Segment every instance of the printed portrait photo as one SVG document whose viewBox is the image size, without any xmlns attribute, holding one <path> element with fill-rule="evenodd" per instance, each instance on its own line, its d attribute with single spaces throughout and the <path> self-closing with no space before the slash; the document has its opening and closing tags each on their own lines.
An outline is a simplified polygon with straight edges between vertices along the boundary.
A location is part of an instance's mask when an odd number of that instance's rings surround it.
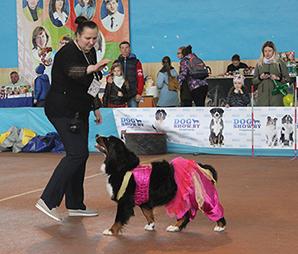
<svg viewBox="0 0 298 254">
<path fill-rule="evenodd" d="M 43 9 L 43 0 L 22 0 L 23 12 L 26 18 L 30 21 L 34 22 L 38 20 L 41 17 Z"/>
<path fill-rule="evenodd" d="M 68 19 L 69 15 L 69 5 L 68 0 L 50 0 L 49 5 L 49 16 L 52 22 L 55 26 L 60 27 L 65 25 Z"/>
<path fill-rule="evenodd" d="M 119 30 L 121 27 L 123 23 L 124 19 L 124 10 L 123 5 L 121 0 L 103 0 L 101 8 L 101 21 L 103 25 L 107 30 L 111 32 L 115 32 Z"/>
<path fill-rule="evenodd" d="M 79 16 L 83 16 L 90 20 L 92 19 L 95 13 L 96 7 L 96 0 L 75 0 L 74 3 L 74 7 L 75 13 L 77 17 Z"/>
</svg>

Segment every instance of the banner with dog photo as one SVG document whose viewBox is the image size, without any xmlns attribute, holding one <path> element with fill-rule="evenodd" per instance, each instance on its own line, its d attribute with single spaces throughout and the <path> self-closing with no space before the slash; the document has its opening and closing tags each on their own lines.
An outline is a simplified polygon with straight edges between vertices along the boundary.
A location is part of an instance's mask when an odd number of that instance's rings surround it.
<svg viewBox="0 0 298 254">
<path fill-rule="evenodd" d="M 138 132 L 165 132 L 167 135 L 167 139 L 169 143 L 184 145 L 200 147 L 216 148 L 220 147 L 225 148 L 251 148 L 251 113 L 250 108 L 194 108 L 145 108 L 141 110 L 131 108 L 121 108 L 113 110 L 116 124 L 119 136 L 123 137 L 125 132 L 131 133 Z"/>
<path fill-rule="evenodd" d="M 138 132 L 154 133 L 155 132 L 166 132 L 168 142 L 193 146 L 206 146 L 208 143 L 208 138 L 206 138 L 208 134 L 207 123 L 204 127 L 203 115 L 204 117 L 204 108 L 142 108 L 142 110 L 131 108 L 116 108 L 118 109 L 113 109 L 115 120 L 119 136 L 123 136 L 125 132 L 131 133 Z"/>
<path fill-rule="evenodd" d="M 294 120 L 294 107 L 256 107 L 254 110 L 255 119 L 259 119 L 261 128 L 255 128 L 254 138 L 255 148 L 271 148 L 294 149 L 295 138 L 295 134 L 294 127 L 295 129 Z"/>
<path fill-rule="evenodd" d="M 53 60 L 56 53 L 60 48 L 74 38 L 74 34 L 76 29 L 75 19 L 79 16 L 83 16 L 90 20 L 94 21 L 99 27 L 97 42 L 94 46 L 97 54 L 97 62 L 105 57 L 113 60 L 117 58 L 120 53 L 118 44 L 122 41 L 129 41 L 129 0 L 46 0 L 16 0 L 17 12 L 18 46 L 18 55 L 19 71 L 25 82 L 32 85 L 34 80 L 37 75 L 35 71 L 36 67 L 41 63 L 46 67 L 44 72 L 50 77 Z M 109 70 L 107 66 L 103 73 L 107 75 Z"/>
</svg>

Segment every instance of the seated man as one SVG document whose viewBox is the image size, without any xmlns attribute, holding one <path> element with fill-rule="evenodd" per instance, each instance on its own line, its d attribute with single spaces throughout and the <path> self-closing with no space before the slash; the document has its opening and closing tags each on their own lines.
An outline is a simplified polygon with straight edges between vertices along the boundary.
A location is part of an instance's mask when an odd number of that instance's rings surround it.
<svg viewBox="0 0 298 254">
<path fill-rule="evenodd" d="M 238 54 L 234 54 L 236 55 L 233 55 L 231 61 L 233 62 L 229 65 L 228 65 L 227 69 L 227 73 L 232 74 L 236 71 L 240 70 L 238 69 L 243 69 L 248 68 L 248 65 L 240 61 L 240 56 Z"/>
<path fill-rule="evenodd" d="M 12 71 L 10 74 L 10 78 L 12 86 L 13 85 L 18 85 L 19 79 L 20 81 L 19 75 L 16 71 Z"/>
<path fill-rule="evenodd" d="M 5 86 L 6 96 L 7 98 L 14 97 L 31 97 L 32 95 L 32 91 L 31 86 L 26 84 L 19 75 L 18 72 L 14 71 L 13 70 L 10 74 L 10 81 L 12 82 L 6 85 Z"/>
</svg>

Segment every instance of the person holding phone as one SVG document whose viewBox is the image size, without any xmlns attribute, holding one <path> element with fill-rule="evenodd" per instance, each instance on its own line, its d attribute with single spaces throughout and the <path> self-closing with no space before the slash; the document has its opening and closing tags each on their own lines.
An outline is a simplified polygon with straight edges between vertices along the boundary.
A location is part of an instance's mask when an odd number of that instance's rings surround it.
<svg viewBox="0 0 298 254">
<path fill-rule="evenodd" d="M 275 94 L 273 91 L 276 86 L 276 82 L 287 83 L 290 79 L 289 74 L 287 68 L 285 64 L 279 57 L 275 46 L 272 41 L 268 41 L 263 44 L 261 51 L 261 56 L 255 68 L 254 78 L 252 79 L 253 84 L 257 86 L 257 97 L 256 106 L 283 106 L 283 95 L 280 93 Z"/>
<path fill-rule="evenodd" d="M 55 207 L 59 207 L 65 195 L 65 205 L 68 210 L 69 216 L 96 216 L 97 212 L 91 209 L 87 209 L 84 203 L 84 191 L 83 186 L 87 160 L 89 155 L 88 146 L 89 118 L 89 112 L 93 110 L 96 123 L 101 124 L 102 118 L 99 109 L 101 105 L 97 95 L 99 91 L 99 81 L 102 77 L 101 70 L 108 64 L 109 60 L 105 59 L 97 62 L 95 49 L 94 48 L 99 30 L 96 23 L 78 17 L 76 20 L 77 25 L 76 38 L 60 49 L 55 56 L 52 71 L 52 84 L 45 101 L 45 111 L 46 115 L 57 131 L 63 143 L 66 153 L 55 169 L 53 174 L 49 181 L 36 205 L 39 210 L 57 221 L 61 221 L 61 218 L 57 212 Z"/>
</svg>

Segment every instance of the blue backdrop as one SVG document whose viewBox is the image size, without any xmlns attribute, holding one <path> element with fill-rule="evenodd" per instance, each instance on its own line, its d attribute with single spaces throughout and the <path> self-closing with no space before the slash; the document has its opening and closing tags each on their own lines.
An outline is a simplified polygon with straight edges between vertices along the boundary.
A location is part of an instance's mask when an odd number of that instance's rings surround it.
<svg viewBox="0 0 298 254">
<path fill-rule="evenodd" d="M 276 44 L 279 51 L 292 50 L 298 52 L 298 24 L 297 20 L 298 6 L 297 0 L 286 0 L 282 1 L 272 0 L 251 0 L 247 1 L 225 0 L 215 0 L 211 1 L 193 0 L 130 0 L 130 15 L 131 41 L 133 50 L 143 62 L 159 62 L 164 55 L 170 55 L 174 60 L 177 47 L 187 44 L 192 44 L 195 51 L 199 53 L 205 60 L 227 60 L 235 53 L 239 53 L 243 59 L 255 59 L 259 57 L 261 44 L 267 40 L 273 40 Z M 17 42 L 16 19 L 16 0 L 0 0 L 0 21 L 2 25 L 0 44 L 0 68 L 17 67 Z"/>
</svg>

